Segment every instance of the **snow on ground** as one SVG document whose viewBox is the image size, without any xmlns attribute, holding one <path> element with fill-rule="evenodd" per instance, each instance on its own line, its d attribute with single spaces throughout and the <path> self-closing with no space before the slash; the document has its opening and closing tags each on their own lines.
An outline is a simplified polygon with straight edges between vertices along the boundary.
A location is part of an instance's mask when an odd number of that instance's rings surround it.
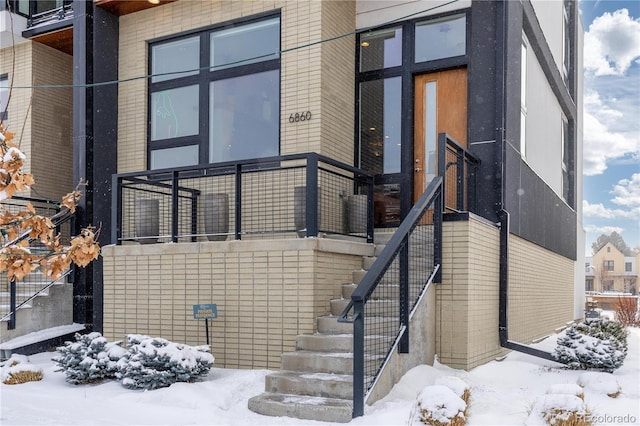
<svg viewBox="0 0 640 426">
<path fill-rule="evenodd" d="M 307 421 L 285 417 L 277 418 L 262 416 L 247 410 L 248 398 L 263 392 L 266 370 L 250 370 L 212 369 L 205 381 L 193 384 L 177 383 L 167 388 L 150 391 L 128 390 L 115 380 L 93 385 L 73 385 L 66 383 L 63 373 L 54 371 L 53 351 L 29 356 L 30 362 L 44 371 L 44 380 L 17 385 L 0 384 L 0 425 L 279 425 L 328 425 L 327 423 Z M 427 387 L 444 381 L 438 378 L 457 377 L 469 385 L 471 394 L 467 425 L 521 425 L 527 422 L 536 401 L 545 396 L 559 403 L 565 397 L 553 396 L 560 389 L 576 389 L 572 385 L 581 384 L 584 389 L 584 401 L 592 416 L 593 424 L 640 424 L 640 328 L 630 329 L 628 355 L 623 366 L 611 374 L 607 373 L 564 370 L 559 364 L 514 352 L 501 361 L 493 361 L 468 372 L 449 368 L 436 362 L 434 366 L 420 366 L 409 371 L 385 398 L 366 408 L 365 416 L 352 420 L 351 425 L 406 425 L 420 391 Z M 552 336 L 534 346 L 547 350 L 553 350 L 557 336 Z M 606 395 L 617 385 L 621 392 L 615 399 Z"/>
</svg>

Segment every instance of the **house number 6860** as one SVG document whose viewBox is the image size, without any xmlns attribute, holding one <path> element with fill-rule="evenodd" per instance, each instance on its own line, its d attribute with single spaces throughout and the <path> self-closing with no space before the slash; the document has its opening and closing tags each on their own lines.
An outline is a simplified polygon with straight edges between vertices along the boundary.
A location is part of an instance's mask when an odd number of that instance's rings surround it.
<svg viewBox="0 0 640 426">
<path fill-rule="evenodd" d="M 292 113 L 289 118 L 289 123 L 294 123 L 306 121 L 310 120 L 312 115 L 310 111 L 305 111 L 307 112 L 296 113 L 294 114 Z"/>
</svg>

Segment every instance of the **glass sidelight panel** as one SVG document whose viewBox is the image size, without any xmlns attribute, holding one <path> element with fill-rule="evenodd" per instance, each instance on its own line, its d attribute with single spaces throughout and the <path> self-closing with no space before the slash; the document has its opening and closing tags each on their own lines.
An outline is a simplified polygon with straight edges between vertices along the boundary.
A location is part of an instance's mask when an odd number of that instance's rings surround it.
<svg viewBox="0 0 640 426">
<path fill-rule="evenodd" d="M 399 173 L 401 161 L 401 77 L 396 77 L 360 83 L 360 163 L 359 167 L 375 174 Z"/>
<path fill-rule="evenodd" d="M 437 81 L 430 81 L 425 84 L 425 118 L 424 116 L 425 129 L 424 133 L 425 155 L 426 159 L 425 164 L 425 187 L 436 175 L 436 170 L 437 160 L 436 156 L 437 138 Z"/>
</svg>

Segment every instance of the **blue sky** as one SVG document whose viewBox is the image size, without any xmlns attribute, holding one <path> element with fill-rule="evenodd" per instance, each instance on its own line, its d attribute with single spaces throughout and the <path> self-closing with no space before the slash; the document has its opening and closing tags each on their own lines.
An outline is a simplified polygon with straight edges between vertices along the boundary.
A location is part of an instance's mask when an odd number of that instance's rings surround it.
<svg viewBox="0 0 640 426">
<path fill-rule="evenodd" d="M 591 256 L 591 245 L 600 234 L 616 231 L 621 234 L 629 247 L 640 247 L 640 1 L 581 0 L 579 4 L 585 33 L 584 64 L 585 69 L 584 90 L 584 165 L 583 222 L 586 232 L 585 253 Z"/>
</svg>

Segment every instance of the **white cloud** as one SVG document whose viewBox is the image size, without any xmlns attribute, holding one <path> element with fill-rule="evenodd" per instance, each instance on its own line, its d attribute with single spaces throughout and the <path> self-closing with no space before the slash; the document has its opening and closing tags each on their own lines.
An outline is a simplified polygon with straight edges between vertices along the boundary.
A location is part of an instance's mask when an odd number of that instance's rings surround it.
<svg viewBox="0 0 640 426">
<path fill-rule="evenodd" d="M 583 216 L 586 217 L 606 219 L 636 219 L 640 220 L 640 206 L 629 209 L 613 209 L 606 207 L 601 203 L 591 204 L 586 200 L 583 200 Z"/>
<path fill-rule="evenodd" d="M 584 227 L 584 228 L 587 233 L 601 234 L 605 234 L 609 235 L 610 233 L 614 231 L 620 234 L 623 232 L 623 228 L 619 227 L 609 226 L 604 226 L 588 225 Z"/>
<path fill-rule="evenodd" d="M 631 18 L 627 9 L 619 9 L 612 14 L 607 12 L 593 20 L 584 38 L 584 66 L 586 70 L 592 70 L 597 76 L 606 75 L 622 75 L 640 55 L 640 19 Z"/>
<path fill-rule="evenodd" d="M 640 173 L 634 173 L 630 179 L 622 179 L 615 185 L 611 193 L 616 196 L 611 201 L 615 204 L 632 208 L 640 208 Z"/>
<path fill-rule="evenodd" d="M 584 141 L 583 164 L 583 175 L 593 175 L 602 174 L 607 168 L 607 163 L 613 160 L 631 156 L 640 158 L 640 149 L 638 140 L 631 135 L 613 130 L 617 122 L 626 114 L 612 108 L 604 103 L 596 91 L 586 92 L 584 98 L 584 120 L 583 137 Z"/>
</svg>

